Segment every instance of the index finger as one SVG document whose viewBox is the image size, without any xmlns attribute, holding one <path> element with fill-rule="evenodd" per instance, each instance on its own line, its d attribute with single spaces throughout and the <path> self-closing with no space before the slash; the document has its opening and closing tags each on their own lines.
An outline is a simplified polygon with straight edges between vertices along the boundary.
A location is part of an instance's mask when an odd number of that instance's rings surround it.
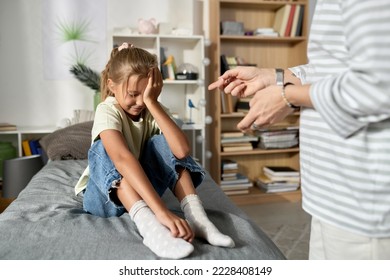
<svg viewBox="0 0 390 280">
<path fill-rule="evenodd" d="M 224 84 L 224 79 L 221 77 L 219 77 L 218 80 L 208 86 L 208 90 L 213 90 L 217 88 L 222 89 Z"/>
</svg>

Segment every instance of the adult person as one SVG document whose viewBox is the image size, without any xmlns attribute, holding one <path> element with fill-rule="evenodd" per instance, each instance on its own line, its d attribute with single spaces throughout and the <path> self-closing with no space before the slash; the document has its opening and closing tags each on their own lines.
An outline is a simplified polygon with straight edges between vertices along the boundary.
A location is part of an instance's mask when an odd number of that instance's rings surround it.
<svg viewBox="0 0 390 280">
<path fill-rule="evenodd" d="M 301 107 L 300 128 L 300 158 L 302 197 L 302 206 L 312 217 L 309 259 L 390 259 L 390 48 L 390 1 L 326 0 L 318 0 L 314 13 L 308 47 L 309 64 L 285 69 L 283 78 L 282 71 L 278 70 L 281 86 L 276 85 L 277 75 L 275 69 L 260 69 L 253 67 L 240 67 L 227 71 L 216 81 L 209 85 L 209 90 L 219 88 L 227 94 L 238 96 L 253 96 L 249 112 L 237 126 L 243 130 L 253 129 L 266 126 L 281 120 L 297 107 Z"/>
</svg>

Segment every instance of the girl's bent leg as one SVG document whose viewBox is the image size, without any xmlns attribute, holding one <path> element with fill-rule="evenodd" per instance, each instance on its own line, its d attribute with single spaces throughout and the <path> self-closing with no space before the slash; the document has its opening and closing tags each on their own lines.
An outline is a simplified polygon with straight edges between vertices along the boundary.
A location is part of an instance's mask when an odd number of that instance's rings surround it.
<svg viewBox="0 0 390 280">
<path fill-rule="evenodd" d="M 122 178 L 116 169 L 110 158 L 108 156 L 100 139 L 91 146 L 91 147 L 88 153 L 88 159 L 89 163 L 90 175 L 86 189 L 83 198 L 83 204 L 84 210 L 94 215 L 102 217 L 121 216 L 126 210 L 116 196 L 116 191 Z"/>
<path fill-rule="evenodd" d="M 142 166 L 146 174 L 154 187 L 161 197 L 167 188 L 171 189 L 174 193 L 174 189 L 179 179 L 179 170 L 185 169 L 190 173 L 191 185 L 195 188 L 201 184 L 205 176 L 205 171 L 190 157 L 178 160 L 172 153 L 163 135 L 155 135 L 146 143 L 143 154 L 140 160 Z"/>
</svg>

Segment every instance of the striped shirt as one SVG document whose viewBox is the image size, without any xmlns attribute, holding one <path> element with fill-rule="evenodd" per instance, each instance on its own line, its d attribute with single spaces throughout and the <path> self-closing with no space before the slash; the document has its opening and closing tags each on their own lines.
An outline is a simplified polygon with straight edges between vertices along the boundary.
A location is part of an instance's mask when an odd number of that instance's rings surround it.
<svg viewBox="0 0 390 280">
<path fill-rule="evenodd" d="M 318 0 L 311 28 L 308 47 L 309 64 L 290 69 L 301 79 L 303 84 L 311 84 L 310 96 L 315 109 L 302 108 L 300 123 L 300 158 L 303 202 L 303 208 L 314 217 L 349 231 L 371 237 L 390 237 L 390 0 Z"/>
</svg>

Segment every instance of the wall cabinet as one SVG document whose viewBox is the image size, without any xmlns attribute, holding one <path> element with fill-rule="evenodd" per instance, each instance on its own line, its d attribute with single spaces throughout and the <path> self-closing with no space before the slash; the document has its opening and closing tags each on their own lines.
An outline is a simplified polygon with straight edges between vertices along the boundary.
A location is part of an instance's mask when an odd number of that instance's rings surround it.
<svg viewBox="0 0 390 280">
<path fill-rule="evenodd" d="M 191 141 L 192 147 L 192 156 L 197 159 L 204 167 L 206 164 L 206 147 L 205 143 L 206 139 L 206 114 L 205 79 L 205 66 L 207 66 L 209 61 L 205 56 L 205 52 L 204 37 L 199 35 L 186 36 L 166 35 L 148 35 L 113 33 L 111 45 L 120 45 L 124 42 L 128 42 L 133 44 L 138 47 L 145 49 L 152 53 L 157 55 L 159 61 L 163 62 L 163 57 L 173 56 L 176 67 L 180 67 L 183 63 L 188 63 L 195 67 L 198 73 L 197 78 L 192 80 L 165 79 L 163 89 L 159 99 L 162 104 L 169 108 L 171 113 L 184 122 L 182 129 L 184 130 Z"/>
<path fill-rule="evenodd" d="M 279 0 L 270 1 L 262 0 L 221 0 L 219 1 L 210 1 L 210 38 L 212 42 L 210 50 L 212 62 L 210 72 L 210 79 L 214 82 L 221 74 L 221 55 L 243 58 L 246 62 L 262 68 L 285 68 L 306 63 L 307 26 L 309 8 L 306 0 Z M 232 159 L 238 163 L 240 172 L 248 176 L 253 183 L 261 173 L 263 165 L 287 165 L 299 169 L 299 148 L 277 149 L 266 149 L 256 148 L 250 151 L 238 152 L 221 152 L 221 132 L 237 130 L 236 125 L 244 117 L 244 113 L 225 113 L 222 109 L 220 92 L 216 90 L 210 96 L 213 108 L 209 110 L 213 113 L 214 124 L 209 131 L 212 140 L 210 147 L 212 154 L 210 166 L 210 173 L 215 181 L 220 182 L 221 178 L 221 160 L 226 159 Z M 221 23 L 229 21 L 242 23 L 246 31 L 253 31 L 259 28 L 273 27 L 277 10 L 286 5 L 300 5 L 304 10 L 302 32 L 299 36 L 283 36 L 225 35 L 221 32 Z M 294 201 L 300 199 L 300 191 L 280 193 L 265 193 L 253 186 L 248 194 L 232 195 L 231 199 L 238 204 L 259 203 L 267 201 L 289 200 Z M 285 119 L 287 125 L 297 126 L 299 122 L 299 112 Z"/>
</svg>

